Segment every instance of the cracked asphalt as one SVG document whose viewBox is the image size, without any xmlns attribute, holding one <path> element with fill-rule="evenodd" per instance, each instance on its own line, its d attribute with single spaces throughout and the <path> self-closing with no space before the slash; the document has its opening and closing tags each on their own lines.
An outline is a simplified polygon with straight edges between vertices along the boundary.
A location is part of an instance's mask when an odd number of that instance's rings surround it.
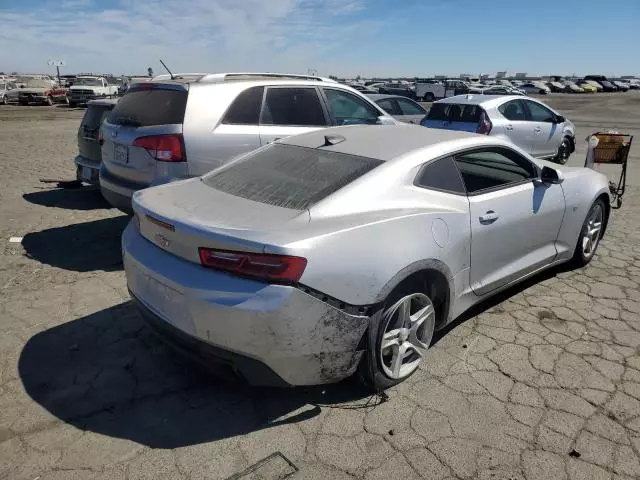
<svg viewBox="0 0 640 480">
<path fill-rule="evenodd" d="M 7 107 L 0 110 L 0 479 L 273 479 L 376 479 L 397 478 L 522 480 L 526 479 L 627 480 L 640 478 L 640 188 L 637 170 L 638 146 L 632 154 L 629 186 L 622 209 L 616 211 L 595 259 L 586 269 L 548 271 L 480 306 L 438 335 L 420 370 L 403 384 L 388 391 L 388 398 L 367 395 L 351 382 L 319 388 L 288 390 L 253 389 L 220 381 L 165 348 L 142 323 L 128 299 L 119 250 L 119 236 L 128 219 L 105 204 L 95 189 L 62 189 L 40 180 L 74 179 L 75 136 L 83 110 L 54 107 Z M 615 128 L 638 135 L 640 93 L 582 96 L 556 95 L 547 100 L 576 122 L 580 139 L 599 128 Z M 584 162 L 583 143 L 570 164 Z M 21 244 L 8 242 L 14 236 L 23 237 Z"/>
</svg>

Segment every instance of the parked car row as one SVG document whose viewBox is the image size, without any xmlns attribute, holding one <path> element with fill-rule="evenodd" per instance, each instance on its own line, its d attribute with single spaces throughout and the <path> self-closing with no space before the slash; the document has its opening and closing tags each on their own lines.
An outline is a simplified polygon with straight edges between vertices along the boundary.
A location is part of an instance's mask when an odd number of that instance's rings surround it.
<svg viewBox="0 0 640 480">
<path fill-rule="evenodd" d="M 157 80 L 133 86 L 121 99 L 90 100 L 78 133 L 78 179 L 99 185 L 107 201 L 134 214 L 122 237 L 123 260 L 130 296 L 148 324 L 170 344 L 206 365 L 219 364 L 250 384 L 284 386 L 332 383 L 356 375 L 377 392 L 404 381 L 418 369 L 435 333 L 477 303 L 540 270 L 566 261 L 584 267 L 594 256 L 609 216 L 608 182 L 605 176 L 588 169 L 566 169 L 533 157 L 551 156 L 551 144 L 528 143 L 537 134 L 544 139 L 554 130 L 572 135 L 574 125 L 540 102 L 520 96 L 463 95 L 435 102 L 426 116 L 428 128 L 403 123 L 425 115 L 421 106 L 401 95 L 363 95 L 356 90 L 323 78 L 272 74 L 217 74 Z M 511 126 L 520 137 L 503 135 Z"/>
<path fill-rule="evenodd" d="M 584 79 L 574 82 L 570 80 L 557 81 L 527 81 L 499 79 L 483 84 L 478 78 L 470 81 L 459 79 L 438 80 L 434 79 L 420 79 L 413 83 L 407 82 L 392 82 L 382 83 L 366 82 L 362 84 L 355 82 L 349 83 L 350 86 L 364 93 L 371 94 L 379 93 L 403 96 L 415 100 L 430 102 L 440 99 L 462 94 L 473 93 L 492 95 L 545 95 L 553 92 L 558 93 L 589 93 L 597 91 L 626 91 L 640 88 L 640 80 L 636 79 L 624 80 L 607 80 L 603 75 L 588 75 Z"/>
</svg>

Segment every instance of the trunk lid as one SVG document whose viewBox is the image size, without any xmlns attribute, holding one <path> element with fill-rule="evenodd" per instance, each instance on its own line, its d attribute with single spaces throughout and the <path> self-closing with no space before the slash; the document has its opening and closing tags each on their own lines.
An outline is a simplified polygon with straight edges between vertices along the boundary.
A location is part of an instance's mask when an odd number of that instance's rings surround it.
<svg viewBox="0 0 640 480">
<path fill-rule="evenodd" d="M 159 135 L 182 134 L 189 85 L 153 83 L 149 82 L 130 89 L 120 100 L 103 125 L 104 143 L 102 147 L 102 159 L 105 167 L 112 175 L 137 183 L 148 185 L 158 176 L 158 163 L 145 148 L 134 146 L 135 140 L 141 137 Z"/>
<path fill-rule="evenodd" d="M 133 206 L 139 223 L 142 236 L 164 250 L 195 263 L 200 263 L 198 247 L 261 253 L 265 248 L 265 239 L 284 228 L 293 229 L 306 225 L 309 221 L 308 211 L 285 208 L 257 202 L 222 192 L 204 184 L 200 178 L 196 178 L 136 192 L 133 198 Z"/>
</svg>

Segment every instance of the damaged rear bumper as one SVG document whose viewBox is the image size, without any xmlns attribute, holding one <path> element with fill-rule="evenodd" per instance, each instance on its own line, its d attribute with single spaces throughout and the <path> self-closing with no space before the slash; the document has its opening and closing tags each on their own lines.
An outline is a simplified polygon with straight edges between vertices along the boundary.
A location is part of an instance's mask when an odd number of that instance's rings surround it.
<svg viewBox="0 0 640 480">
<path fill-rule="evenodd" d="M 174 256 L 145 240 L 130 223 L 122 237 L 123 256 L 128 286 L 144 317 L 165 328 L 163 336 L 176 340 L 181 339 L 182 349 L 213 363 L 220 358 L 248 382 L 255 385 L 313 385 L 337 382 L 352 375 L 355 371 L 363 353 L 361 341 L 369 323 L 369 317 L 349 314 L 293 286 L 272 285 L 212 270 Z"/>
</svg>

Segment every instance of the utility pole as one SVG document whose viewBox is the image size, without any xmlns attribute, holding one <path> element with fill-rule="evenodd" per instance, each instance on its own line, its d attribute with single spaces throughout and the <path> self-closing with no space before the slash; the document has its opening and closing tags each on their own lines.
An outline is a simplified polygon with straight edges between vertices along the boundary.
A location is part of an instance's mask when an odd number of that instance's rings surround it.
<svg viewBox="0 0 640 480">
<path fill-rule="evenodd" d="M 66 65 L 64 60 L 51 60 L 51 58 L 48 62 L 49 67 L 50 66 L 55 66 L 56 68 L 57 73 L 58 85 L 61 85 L 59 68 L 64 66 Z"/>
</svg>

